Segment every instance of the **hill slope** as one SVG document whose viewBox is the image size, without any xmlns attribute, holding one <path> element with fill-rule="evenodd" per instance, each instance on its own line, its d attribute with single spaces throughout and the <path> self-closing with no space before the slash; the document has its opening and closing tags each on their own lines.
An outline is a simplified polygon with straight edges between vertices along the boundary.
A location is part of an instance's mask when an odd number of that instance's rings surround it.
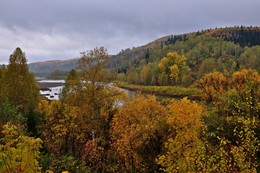
<svg viewBox="0 0 260 173">
<path fill-rule="evenodd" d="M 210 29 L 202 31 L 179 35 L 171 35 L 159 39 L 146 45 L 136 48 L 123 51 L 112 57 L 109 66 L 110 68 L 119 73 L 119 79 L 129 83 L 149 85 L 171 85 L 175 84 L 188 86 L 202 76 L 213 71 L 218 71 L 231 74 L 235 71 L 245 68 L 251 68 L 260 71 L 260 27 L 230 27 L 228 28 L 222 28 Z M 166 73 L 161 71 L 163 70 L 157 67 L 162 58 L 166 56 L 168 52 L 175 52 L 186 57 L 187 58 L 185 70 L 179 71 L 177 72 L 178 76 L 174 83 L 168 67 L 166 69 Z"/>
<path fill-rule="evenodd" d="M 111 68 L 120 65 L 127 65 L 121 62 L 125 60 L 138 62 L 141 59 L 147 57 L 147 51 L 149 50 L 162 49 L 166 46 L 171 47 L 176 43 L 181 43 L 186 44 L 188 40 L 196 39 L 196 37 L 201 36 L 213 38 L 216 38 L 216 41 L 218 41 L 217 37 L 218 38 L 224 41 L 231 42 L 235 44 L 239 44 L 242 47 L 248 46 L 249 47 L 260 45 L 260 27 L 248 27 L 242 26 L 238 27 L 231 27 L 221 28 L 209 29 L 191 33 L 178 35 L 171 35 L 160 38 L 146 45 L 141 46 L 133 49 L 127 49 L 114 56 L 111 62 Z M 174 50 L 177 51 L 182 51 L 180 50 Z"/>
<path fill-rule="evenodd" d="M 71 69 L 76 67 L 77 63 L 77 59 L 70 59 L 68 60 L 57 60 L 42 62 L 30 63 L 29 66 L 29 70 L 34 73 L 37 74 L 49 74 L 57 70 L 63 72 L 67 72 L 71 70 Z"/>
</svg>

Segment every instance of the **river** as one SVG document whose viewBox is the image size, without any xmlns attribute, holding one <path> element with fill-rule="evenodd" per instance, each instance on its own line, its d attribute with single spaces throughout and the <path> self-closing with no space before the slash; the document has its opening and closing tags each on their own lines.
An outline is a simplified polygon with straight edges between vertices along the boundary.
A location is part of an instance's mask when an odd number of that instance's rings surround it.
<svg viewBox="0 0 260 173">
<path fill-rule="evenodd" d="M 40 88 L 40 92 L 41 96 L 43 96 L 50 100 L 59 100 L 59 95 L 61 92 L 64 86 L 65 82 L 65 80 L 52 80 L 40 79 L 42 80 L 38 80 L 38 84 Z"/>
<path fill-rule="evenodd" d="M 64 86 L 65 82 L 65 80 L 55 80 L 39 79 L 38 82 L 38 84 L 40 88 L 40 92 L 41 96 L 43 96 L 50 100 L 59 100 L 59 96 Z M 132 96 L 136 95 L 136 92 L 134 91 L 126 90 L 128 89 L 118 88 L 123 91 L 124 91 L 127 95 L 131 97 Z"/>
</svg>

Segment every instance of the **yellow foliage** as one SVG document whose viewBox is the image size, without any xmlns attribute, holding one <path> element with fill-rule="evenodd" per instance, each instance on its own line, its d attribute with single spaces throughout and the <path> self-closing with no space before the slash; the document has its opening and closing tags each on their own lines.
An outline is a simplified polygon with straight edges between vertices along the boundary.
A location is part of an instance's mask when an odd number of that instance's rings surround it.
<svg viewBox="0 0 260 173">
<path fill-rule="evenodd" d="M 232 75 L 232 78 L 230 83 L 230 87 L 233 89 L 235 89 L 240 92 L 244 90 L 246 88 L 246 84 L 248 83 L 252 84 L 254 89 L 259 89 L 260 85 L 260 76 L 257 72 L 257 71 L 250 69 L 243 69 L 243 70 L 236 72 Z"/>
<path fill-rule="evenodd" d="M 46 148 L 53 152 L 54 154 L 58 155 L 66 153 L 66 154 L 70 153 L 76 155 L 72 152 L 78 152 L 78 148 L 71 149 L 74 143 L 80 143 L 84 144 L 86 136 L 83 134 L 87 131 L 90 131 L 89 127 L 84 122 L 82 117 L 82 113 L 76 106 L 72 106 L 65 104 L 60 103 L 62 102 L 56 101 L 49 102 L 47 101 L 41 101 L 39 105 L 38 111 L 40 112 L 42 121 L 41 127 L 42 133 L 42 139 L 44 140 Z"/>
<path fill-rule="evenodd" d="M 225 76 L 222 73 L 218 72 L 213 72 L 206 75 L 199 81 L 199 85 L 202 89 L 206 95 L 206 100 L 211 101 L 215 98 L 216 94 L 220 94 L 227 90 L 227 80 Z"/>
<path fill-rule="evenodd" d="M 169 116 L 167 122 L 178 131 L 178 129 L 182 130 L 186 129 L 188 130 L 189 129 L 194 130 L 190 127 L 196 128 L 196 126 L 201 126 L 200 118 L 202 111 L 202 106 L 195 102 L 192 102 L 186 98 L 185 98 L 181 100 L 173 100 L 171 104 L 168 105 L 169 112 Z"/>
<path fill-rule="evenodd" d="M 163 72 L 167 72 L 166 71 L 169 65 L 169 61 L 168 58 L 164 57 L 160 60 L 160 61 L 158 65 L 159 69 Z"/>
<path fill-rule="evenodd" d="M 160 61 L 158 65 L 158 67 L 161 71 L 163 76 L 166 74 L 168 78 L 172 79 L 176 79 L 175 80 L 176 83 L 181 73 L 185 71 L 183 70 L 187 67 L 186 64 L 187 59 L 185 56 L 181 55 L 176 52 L 168 52 L 166 55 L 166 57 L 163 57 Z"/>
<path fill-rule="evenodd" d="M 155 132 L 160 130 L 160 126 L 165 118 L 165 110 L 160 104 L 156 102 L 155 96 L 148 96 L 147 98 L 144 96 L 138 95 L 123 105 L 123 106 L 115 116 L 113 120 L 111 133 L 113 142 L 112 144 L 121 159 L 123 159 L 124 165 L 126 168 L 127 172 L 131 171 L 133 168 L 137 168 L 139 171 L 143 169 L 142 160 L 141 156 L 149 153 L 152 151 L 146 151 L 138 152 L 143 146 L 148 145 L 149 139 L 156 139 Z"/>
<path fill-rule="evenodd" d="M 156 162 L 164 167 L 163 170 L 167 172 L 195 172 L 196 166 L 195 164 L 198 151 L 199 139 L 199 131 L 202 125 L 200 119 L 202 112 L 202 106 L 194 102 L 189 101 L 186 97 L 180 101 L 174 100 L 168 106 L 169 112 L 167 122 L 170 126 L 170 128 L 173 134 L 172 135 L 165 144 L 165 148 L 167 149 L 167 152 L 159 157 L 159 158 Z"/>
<path fill-rule="evenodd" d="M 225 92 L 229 89 L 233 89 L 237 90 L 240 94 L 245 92 L 246 87 L 250 86 L 250 87 L 253 91 L 255 95 L 259 95 L 260 81 L 260 76 L 257 72 L 257 71 L 250 69 L 243 69 L 243 70 L 235 72 L 232 76 L 228 78 L 223 75 L 222 73 L 218 72 L 213 72 L 206 75 L 199 81 L 199 85 L 202 89 L 206 95 L 206 99 L 209 101 L 213 101 L 216 96 L 221 94 Z"/>
<path fill-rule="evenodd" d="M 170 69 L 170 77 L 173 79 L 177 80 L 179 75 L 179 69 L 177 65 L 175 64 L 171 66 Z"/>
<path fill-rule="evenodd" d="M 234 124 L 237 124 L 233 131 L 235 140 L 236 138 L 235 144 L 229 140 L 224 137 L 221 137 L 217 135 L 213 135 L 218 139 L 219 145 L 211 145 L 206 142 L 200 147 L 200 154 L 198 158 L 197 163 L 199 166 L 201 172 L 247 172 L 257 173 L 256 169 L 259 165 L 257 158 L 257 151 L 259 151 L 259 140 L 255 132 L 259 123 L 259 120 L 255 118 L 236 117 Z M 227 121 L 231 121 L 232 117 L 227 117 Z"/>
<path fill-rule="evenodd" d="M 187 60 L 187 58 L 185 56 L 181 55 L 180 55 L 176 52 L 171 52 L 167 53 L 166 57 L 168 58 L 172 65 L 173 64 L 181 65 L 181 64 L 186 62 Z"/>
<path fill-rule="evenodd" d="M 3 126 L 3 130 L 2 132 L 4 136 L 1 138 L 0 151 L 0 172 L 7 173 L 19 172 L 20 173 L 39 173 L 41 172 L 41 168 L 39 165 L 38 160 L 40 156 L 40 151 L 42 141 L 38 138 L 36 139 L 24 135 L 18 130 L 16 126 L 11 126 L 7 124 Z"/>
</svg>

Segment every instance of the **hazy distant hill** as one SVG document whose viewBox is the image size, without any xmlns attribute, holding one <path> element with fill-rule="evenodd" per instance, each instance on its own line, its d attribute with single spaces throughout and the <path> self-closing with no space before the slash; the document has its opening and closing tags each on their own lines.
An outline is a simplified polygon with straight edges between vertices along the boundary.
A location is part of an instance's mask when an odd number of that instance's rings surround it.
<svg viewBox="0 0 260 173">
<path fill-rule="evenodd" d="M 77 63 L 77 59 L 71 59 L 67 60 L 57 60 L 42 62 L 30 63 L 29 66 L 30 71 L 36 74 L 49 74 L 57 70 L 64 72 L 67 72 L 71 70 L 71 69 L 76 67 Z"/>
</svg>

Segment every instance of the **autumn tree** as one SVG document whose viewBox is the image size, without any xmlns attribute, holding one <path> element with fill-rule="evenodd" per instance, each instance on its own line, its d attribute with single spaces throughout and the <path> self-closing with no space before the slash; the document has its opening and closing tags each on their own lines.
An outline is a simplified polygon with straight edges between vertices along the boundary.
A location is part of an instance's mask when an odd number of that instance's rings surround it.
<svg viewBox="0 0 260 173">
<path fill-rule="evenodd" d="M 84 146 L 86 139 L 91 137 L 91 134 L 86 133 L 92 130 L 86 125 L 81 116 L 80 111 L 81 111 L 78 107 L 59 102 L 54 100 L 50 102 L 44 100 L 39 103 L 38 110 L 40 114 L 40 123 L 39 127 L 40 131 L 40 136 L 44 143 L 44 148 L 48 151 L 43 157 L 41 162 L 44 166 L 44 170 L 50 170 L 56 172 L 60 172 L 65 170 L 72 171 L 77 171 L 83 167 L 81 160 L 81 155 L 83 154 Z M 81 172 L 86 172 L 85 170 Z"/>
<path fill-rule="evenodd" d="M 117 171 L 124 172 L 151 172 L 158 169 L 154 160 L 161 151 L 161 147 L 163 140 L 164 135 L 166 132 L 164 131 L 165 125 L 165 110 L 156 100 L 155 96 L 149 96 L 147 97 L 139 95 L 126 102 L 123 106 L 115 116 L 113 122 L 111 131 L 112 139 L 112 144 L 119 158 L 117 159 L 119 170 Z"/>
<path fill-rule="evenodd" d="M 83 106 L 86 102 L 87 98 L 89 105 L 92 112 L 92 117 L 98 116 L 98 112 L 100 107 L 98 103 L 97 104 L 98 100 L 103 100 L 95 96 L 101 96 L 101 93 L 109 87 L 103 81 L 105 77 L 105 73 L 104 68 L 108 61 L 109 57 L 105 48 L 101 47 L 102 48 L 96 48 L 87 52 L 82 52 L 80 58 L 78 62 L 78 66 L 77 70 L 72 70 L 66 79 L 66 83 L 61 95 L 61 101 L 74 105 L 79 106 Z"/>
<path fill-rule="evenodd" d="M 82 52 L 78 64 L 77 70 L 72 70 L 67 77 L 66 82 L 60 97 L 62 103 L 55 103 L 56 105 L 51 105 L 50 110 L 48 105 L 43 109 L 43 115 L 49 115 L 44 118 L 46 123 L 51 121 L 47 119 L 54 117 L 54 114 L 57 118 L 53 118 L 54 124 L 50 124 L 54 131 L 60 129 L 61 131 L 53 132 L 53 135 L 59 135 L 53 138 L 47 134 L 47 137 L 55 141 L 49 143 L 52 145 L 56 143 L 60 145 L 58 148 L 62 149 L 64 155 L 66 150 L 75 157 L 82 159 L 87 166 L 92 167 L 92 163 L 86 160 L 86 156 L 90 155 L 91 150 L 88 150 L 88 143 L 94 143 L 97 148 L 109 148 L 109 131 L 112 119 L 119 105 L 118 103 L 121 97 L 123 98 L 122 93 L 114 86 L 104 82 L 105 78 L 105 71 L 104 69 L 108 61 L 109 56 L 106 49 L 102 47 L 99 48 L 96 48 L 87 52 Z M 106 155 L 102 155 L 102 165 L 105 166 L 104 162 Z M 61 143 L 58 142 L 60 138 Z M 103 170 L 103 167 L 99 168 Z"/>
<path fill-rule="evenodd" d="M 105 151 L 103 147 L 97 145 L 97 142 L 94 140 L 88 140 L 85 145 L 84 148 L 83 154 L 81 158 L 84 164 L 89 166 L 88 167 L 94 172 L 101 172 L 105 170 L 109 170 L 109 168 L 107 168 L 111 165 L 106 165 L 106 167 L 103 163 L 104 155 L 105 152 L 109 152 L 107 151 Z"/>
<path fill-rule="evenodd" d="M 216 96 L 222 93 L 227 90 L 228 85 L 226 77 L 221 73 L 219 72 L 213 72 L 206 75 L 201 79 L 200 79 L 199 83 L 199 87 L 203 90 L 206 96 L 206 100 L 208 101 L 212 101 Z"/>
<path fill-rule="evenodd" d="M 85 80 L 89 81 L 92 85 L 94 85 L 98 82 L 102 82 L 105 76 L 104 74 L 104 70 L 105 66 L 108 62 L 109 58 L 107 50 L 103 47 L 99 47 L 101 48 L 94 48 L 94 49 L 87 52 L 81 52 L 81 56 L 78 63 L 78 70 L 80 71 L 81 77 Z"/>
<path fill-rule="evenodd" d="M 0 139 L 0 172 L 13 173 L 13 172 L 28 173 L 36 173 L 41 172 L 41 168 L 39 166 L 39 162 L 38 162 L 40 155 L 40 151 L 42 141 L 39 138 L 35 139 L 34 138 L 23 135 L 20 131 L 16 126 L 6 124 L 3 129 L 2 133 L 4 134 L 4 137 Z"/>
<path fill-rule="evenodd" d="M 216 107 L 211 109 L 210 114 L 206 117 L 204 117 L 204 121 L 207 126 L 205 134 L 202 136 L 205 136 L 204 144 L 200 146 L 200 155 L 198 159 L 198 163 L 200 166 L 202 172 L 255 172 L 259 166 L 259 158 L 258 154 L 259 150 L 259 111 L 260 113 L 259 97 L 255 100 L 252 100 L 252 96 L 248 89 L 244 94 L 235 90 L 230 90 L 223 94 L 214 105 Z M 257 101 L 258 104 L 253 104 Z"/>
<path fill-rule="evenodd" d="M 251 118 L 254 117 L 258 119 L 259 119 L 259 109 L 260 87 L 260 76 L 256 71 L 249 69 L 244 69 L 234 73 L 230 78 L 228 86 L 229 90 L 226 92 L 224 94 L 219 100 L 219 102 L 214 105 L 218 108 L 217 113 L 223 116 L 229 116 L 238 115 L 241 117 L 247 117 L 249 114 Z"/>
<path fill-rule="evenodd" d="M 61 99 L 61 101 L 68 100 L 64 102 L 73 106 L 77 106 L 81 109 L 82 117 L 84 117 L 85 124 L 91 128 L 94 132 L 97 138 L 103 136 L 105 132 L 109 127 L 109 124 L 112 119 L 113 113 L 116 107 L 115 104 L 118 98 L 122 93 L 113 86 L 105 84 L 103 81 L 105 77 L 105 73 L 104 68 L 108 61 L 109 57 L 106 49 L 102 47 L 99 48 L 96 48 L 87 52 L 82 52 L 78 64 L 77 72 L 73 72 L 67 80 L 64 90 L 65 92 L 67 84 L 69 88 L 67 92 L 67 96 Z M 92 133 L 91 131 L 87 133 Z"/>
<path fill-rule="evenodd" d="M 244 69 L 239 71 L 238 71 L 233 74 L 229 83 L 231 89 L 234 89 L 238 91 L 239 92 L 244 92 L 249 84 L 252 88 L 252 92 L 258 92 L 260 87 L 260 76 L 257 71 L 250 69 Z"/>
<path fill-rule="evenodd" d="M 160 164 L 165 172 L 196 172 L 197 168 L 196 167 L 196 160 L 198 156 L 198 151 L 200 142 L 199 135 L 201 126 L 202 128 L 202 123 L 200 120 L 203 111 L 202 106 L 194 102 L 189 101 L 186 97 L 180 101 L 174 100 L 168 105 L 168 115 L 167 122 L 170 128 L 169 129 L 171 133 L 168 140 L 165 143 L 166 152 L 158 157 L 157 163 Z"/>
<path fill-rule="evenodd" d="M 57 101 L 52 101 L 50 104 L 46 101 L 41 101 L 38 107 L 38 111 L 40 112 L 41 124 L 40 129 L 41 133 L 41 137 L 45 143 L 45 147 L 50 151 L 57 157 L 59 157 L 64 154 L 70 154 L 76 157 L 76 151 L 79 151 L 77 144 L 80 140 L 84 140 L 85 136 L 84 137 L 77 133 L 79 131 L 85 131 L 81 123 L 82 122 L 79 118 L 76 110 L 72 110 L 72 108 L 68 106 Z M 77 138 L 79 140 L 76 140 L 76 135 L 78 135 Z"/>
<path fill-rule="evenodd" d="M 235 172 L 256 172 L 257 167 L 259 167 L 259 158 L 257 154 L 259 151 L 259 114 L 260 110 L 259 99 L 259 75 L 256 71 L 248 69 L 244 69 L 234 73 L 232 76 L 227 77 L 228 80 L 226 89 L 221 91 L 221 95 L 219 95 L 217 100 L 213 100 L 214 107 L 210 107 L 209 115 L 203 118 L 207 126 L 207 130 L 205 135 L 207 139 L 205 144 L 202 148 L 201 156 L 205 162 L 202 172 L 228 172 L 226 171 Z"/>
<path fill-rule="evenodd" d="M 7 97 L 9 101 L 23 111 L 27 112 L 30 107 L 34 107 L 37 103 L 39 94 L 39 90 L 34 76 L 33 74 L 29 72 L 27 62 L 25 55 L 25 54 L 20 48 L 16 48 L 16 49 L 11 56 L 10 54 L 9 64 L 7 67 L 5 78 L 6 92 Z"/>
<path fill-rule="evenodd" d="M 181 75 L 187 67 L 186 64 L 187 59 L 185 56 L 181 55 L 176 52 L 168 52 L 165 57 L 163 57 L 160 61 L 158 65 L 158 67 L 161 71 L 162 74 L 160 75 L 167 75 L 169 79 L 170 79 L 176 84 L 178 83 L 178 79 L 179 81 Z"/>
<path fill-rule="evenodd" d="M 140 78 L 142 82 L 142 84 L 146 85 L 150 85 L 152 80 L 152 73 L 151 69 L 150 64 L 146 64 L 148 65 L 145 65 L 142 69 L 140 73 Z"/>
<path fill-rule="evenodd" d="M 66 103 L 73 103 L 77 102 L 78 96 L 78 95 L 77 91 L 81 90 L 82 85 L 81 85 L 78 72 L 74 69 L 72 69 L 69 73 L 66 78 L 64 87 L 63 88 L 59 97 L 60 101 Z"/>
</svg>

